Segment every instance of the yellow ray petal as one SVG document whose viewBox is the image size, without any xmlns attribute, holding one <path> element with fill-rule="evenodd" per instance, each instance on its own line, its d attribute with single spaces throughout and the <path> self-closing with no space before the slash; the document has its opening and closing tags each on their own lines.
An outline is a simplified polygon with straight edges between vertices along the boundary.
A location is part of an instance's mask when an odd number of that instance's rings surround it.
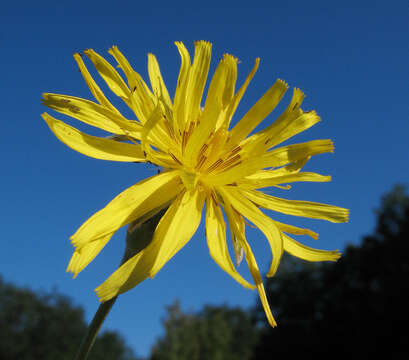
<svg viewBox="0 0 409 360">
<path fill-rule="evenodd" d="M 277 270 L 283 253 L 283 242 L 281 233 L 273 220 L 261 212 L 253 203 L 243 196 L 239 190 L 233 189 L 234 188 L 225 186 L 217 189 L 225 200 L 237 211 L 251 222 L 264 233 L 269 243 L 272 253 L 273 258 L 267 276 L 273 276 Z"/>
<path fill-rule="evenodd" d="M 193 63 L 189 72 L 189 77 L 186 88 L 185 109 L 184 113 L 185 119 L 184 123 L 188 124 L 191 122 L 196 123 L 199 117 L 201 102 L 210 64 L 211 54 L 211 43 L 204 41 L 195 41 L 195 53 Z"/>
<path fill-rule="evenodd" d="M 255 190 L 242 190 L 242 194 L 248 198 L 251 201 L 264 208 L 290 215 L 326 220 L 332 222 L 339 223 L 348 221 L 349 210 L 344 208 L 330 205 L 307 201 L 289 200 L 274 197 Z"/>
<path fill-rule="evenodd" d="M 270 177 L 266 176 L 269 174 L 264 174 L 264 178 L 260 179 L 257 179 L 256 176 L 247 177 L 239 181 L 240 187 L 250 189 L 257 189 L 262 188 L 269 187 L 280 184 L 296 182 L 327 182 L 331 181 L 331 176 L 325 176 L 320 174 L 309 172 L 303 172 L 287 175 L 278 176 L 274 171 L 265 171 L 265 173 L 270 173 Z"/>
<path fill-rule="evenodd" d="M 259 132 L 252 135 L 243 141 L 241 145 L 251 152 L 259 155 L 274 145 L 270 144 L 278 144 L 279 142 L 274 141 L 275 135 L 279 136 L 280 132 L 289 124 L 294 120 L 301 116 L 303 112 L 300 108 L 301 105 L 305 96 L 303 92 L 297 88 L 293 88 L 293 95 L 290 103 L 282 114 L 269 126 Z"/>
<path fill-rule="evenodd" d="M 180 203 L 172 207 L 163 217 L 159 223 L 154 235 L 153 241 L 158 244 L 158 250 L 150 275 L 152 277 L 163 267 L 166 262 L 170 260 L 190 239 L 196 231 L 201 219 L 201 214 L 203 209 L 205 198 L 205 193 L 199 189 L 195 189 L 185 193 L 181 199 Z"/>
<path fill-rule="evenodd" d="M 45 113 L 41 115 L 58 139 L 74 150 L 91 157 L 104 160 L 120 161 L 125 162 L 145 162 L 146 160 L 140 145 L 136 145 L 88 135 Z"/>
<path fill-rule="evenodd" d="M 256 72 L 258 68 L 260 60 L 260 58 L 256 58 L 254 67 L 248 75 L 245 81 L 233 98 L 229 105 L 226 115 L 226 123 L 225 125 L 227 129 L 229 127 L 228 126 L 241 100 L 249 84 Z"/>
<path fill-rule="evenodd" d="M 225 202 L 225 206 L 224 207 L 230 226 L 243 247 L 245 254 L 246 261 L 249 267 L 250 272 L 255 282 L 258 293 L 267 318 L 270 325 L 274 327 L 277 325 L 272 314 L 267 298 L 258 266 L 255 258 L 250 246 L 246 240 L 244 231 L 241 230 L 238 218 L 238 214 L 234 210 L 228 200 L 230 199 L 224 198 Z"/>
<path fill-rule="evenodd" d="M 318 261 L 336 261 L 340 258 L 341 254 L 338 250 L 329 251 L 325 250 L 315 249 L 299 243 L 287 235 L 283 233 L 284 245 L 284 250 L 292 255 L 307 261 L 315 262 Z"/>
<path fill-rule="evenodd" d="M 112 234 L 121 227 L 128 224 L 154 209 L 159 208 L 173 199 L 181 191 L 181 183 L 178 170 L 159 174 L 144 180 L 132 186 L 124 191 L 115 198 L 101 210 L 96 213 L 83 224 L 71 238 L 72 243 L 75 247 L 80 248 L 89 243 L 107 235 Z"/>
<path fill-rule="evenodd" d="M 209 136 L 214 130 L 219 118 L 224 116 L 225 112 L 222 111 L 226 107 L 232 96 L 231 92 L 234 85 L 235 78 L 232 74 L 237 71 L 237 59 L 231 56 L 226 54 L 219 64 L 211 81 L 203 112 L 200 120 L 200 124 L 195 128 L 186 146 L 185 154 L 185 160 L 188 166 L 194 166 L 196 162 L 198 154 L 203 145 L 209 140 Z"/>
<path fill-rule="evenodd" d="M 115 134 L 125 135 L 129 135 L 136 139 L 140 139 L 141 125 L 135 121 L 131 121 L 126 119 L 120 115 L 102 106 L 91 101 L 71 96 L 65 95 L 45 93 L 43 96 L 43 104 L 60 113 L 70 116 L 87 124 Z"/>
<path fill-rule="evenodd" d="M 167 154 L 170 152 L 174 154 L 178 154 L 178 150 L 175 144 L 170 137 L 165 134 L 161 134 L 160 131 L 155 132 L 158 128 L 161 122 L 164 118 L 163 112 L 160 101 L 157 106 L 151 114 L 149 118 L 144 125 L 142 129 L 141 143 L 142 149 L 146 153 L 149 160 L 156 164 L 161 166 L 168 167 L 168 163 L 166 161 L 170 161 L 172 164 L 177 165 L 174 160 Z M 164 152 L 162 153 L 158 152 L 151 147 L 153 145 Z M 163 163 L 163 157 L 168 158 Z"/>
<path fill-rule="evenodd" d="M 74 278 L 94 259 L 107 243 L 111 239 L 111 234 L 108 235 L 97 240 L 87 244 L 80 249 L 79 250 L 75 250 L 67 268 L 67 272 L 70 272 L 74 274 Z"/>
<path fill-rule="evenodd" d="M 185 100 L 187 87 L 191 65 L 191 59 L 189 53 L 183 43 L 179 42 L 175 42 L 181 57 L 181 65 L 174 97 L 174 125 L 177 132 L 181 135 L 185 127 Z"/>
<path fill-rule="evenodd" d="M 119 111 L 111 104 L 102 91 L 96 83 L 88 71 L 84 63 L 80 54 L 74 53 L 74 58 L 78 65 L 80 71 L 84 79 L 92 93 L 99 103 L 103 106 L 111 110 L 111 111 L 119 114 Z"/>
<path fill-rule="evenodd" d="M 291 117 L 286 117 L 284 122 L 279 123 L 276 127 L 272 127 L 264 132 L 264 142 L 267 149 L 271 148 L 279 144 L 297 134 L 302 132 L 311 127 L 322 120 L 320 118 L 315 111 L 309 111 L 311 112 L 306 112 L 294 119 L 289 118 Z"/>
<path fill-rule="evenodd" d="M 221 268 L 242 285 L 247 288 L 254 289 L 255 287 L 243 278 L 236 270 L 231 260 L 226 241 L 226 227 L 221 209 L 210 195 L 207 200 L 206 223 L 206 231 L 207 243 L 209 248 L 210 254 L 214 260 Z"/>
<path fill-rule="evenodd" d="M 242 244 L 245 252 L 246 260 L 249 266 L 250 271 L 256 284 L 256 285 L 261 302 L 270 326 L 274 327 L 278 326 L 272 314 L 265 291 L 259 269 L 257 263 L 250 246 L 247 241 L 243 241 Z"/>
<path fill-rule="evenodd" d="M 119 294 L 129 290 L 148 277 L 153 277 L 192 237 L 199 225 L 205 196 L 203 192 L 195 191 L 188 191 L 180 195 L 172 204 L 160 221 L 155 231 L 152 242 L 143 250 L 135 256 L 129 260 L 116 271 L 102 284 L 96 290 L 97 294 L 101 301 L 105 301 Z"/>
<path fill-rule="evenodd" d="M 132 91 L 137 92 L 140 98 L 148 102 L 151 102 L 151 106 L 154 106 L 153 102 L 154 96 L 145 82 L 140 75 L 136 72 L 134 70 L 129 63 L 125 56 L 120 51 L 117 46 L 113 46 L 113 47 L 107 51 L 113 56 L 118 63 L 118 67 L 122 69 L 127 79 L 129 87 Z M 123 85 L 120 86 L 123 87 Z"/>
<path fill-rule="evenodd" d="M 292 163 L 310 156 L 333 151 L 334 146 L 331 140 L 314 140 L 308 142 L 281 147 L 257 157 L 252 157 L 250 152 L 247 154 L 248 158 L 243 160 L 236 165 L 223 172 L 206 175 L 206 182 L 216 185 L 231 184 L 264 168 L 281 166 Z"/>
<path fill-rule="evenodd" d="M 275 222 L 280 231 L 285 232 L 296 235 L 307 235 L 317 240 L 319 235 L 315 232 L 309 229 L 304 228 L 300 228 L 292 225 L 286 224 L 276 221 Z"/>
<path fill-rule="evenodd" d="M 272 170 L 260 170 L 250 175 L 243 178 L 238 181 L 241 187 L 250 188 L 254 188 L 253 184 L 258 184 L 258 181 L 262 181 L 266 180 L 266 181 L 274 177 L 278 177 L 283 176 L 297 174 L 305 165 L 310 158 L 310 156 L 306 157 L 291 163 L 285 166 Z"/>
<path fill-rule="evenodd" d="M 118 63 L 118 67 L 122 69 L 127 79 L 129 87 L 131 91 L 129 99 L 131 107 L 138 119 L 143 123 L 145 122 L 154 108 L 155 98 L 146 84 L 140 75 L 136 72 L 133 69 L 126 58 L 119 50 L 116 46 L 113 46 L 108 52 L 113 56 Z"/>
<path fill-rule="evenodd" d="M 84 50 L 85 55 L 92 61 L 98 72 L 105 81 L 114 94 L 120 97 L 129 104 L 130 90 L 121 77 L 118 72 L 114 69 L 110 63 L 92 49 Z"/>
<path fill-rule="evenodd" d="M 288 85 L 283 81 L 279 79 L 274 84 L 257 102 L 244 116 L 231 131 L 230 136 L 229 143 L 233 146 L 240 143 L 243 139 L 249 135 L 251 131 L 267 117 L 275 108 L 281 100 L 288 88 Z"/>
<path fill-rule="evenodd" d="M 157 98 L 162 98 L 168 107 L 172 108 L 172 102 L 170 98 L 169 94 L 162 76 L 158 62 L 156 58 L 153 54 L 148 54 L 148 72 L 152 88 Z"/>
<path fill-rule="evenodd" d="M 325 153 L 329 152 L 333 152 L 334 148 L 333 142 L 329 139 L 323 139 L 321 140 L 313 140 L 308 142 L 290 145 L 281 147 L 273 150 L 263 155 L 262 158 L 267 165 L 276 167 L 284 165 L 297 161 L 306 157 Z"/>
</svg>

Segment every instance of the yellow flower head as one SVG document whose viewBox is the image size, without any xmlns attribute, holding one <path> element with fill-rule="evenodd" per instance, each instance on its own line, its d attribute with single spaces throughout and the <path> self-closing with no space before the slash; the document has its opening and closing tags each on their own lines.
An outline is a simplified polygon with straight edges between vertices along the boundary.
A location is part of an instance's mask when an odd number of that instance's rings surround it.
<svg viewBox="0 0 409 360">
<path fill-rule="evenodd" d="M 291 102 L 275 122 L 256 133 L 251 133 L 275 108 L 289 87 L 280 79 L 258 100 L 235 126 L 229 126 L 235 111 L 259 65 L 259 58 L 240 88 L 236 92 L 237 59 L 226 53 L 219 63 L 211 80 L 203 107 L 202 99 L 211 59 L 211 43 L 199 40 L 195 45 L 194 62 L 182 42 L 175 42 L 181 57 L 181 65 L 173 102 L 164 83 L 155 55 L 148 54 L 148 70 L 151 86 L 151 90 L 115 45 L 109 51 L 126 77 L 127 83 L 105 59 L 91 49 L 84 52 L 113 93 L 120 97 L 134 113 L 137 120 L 126 119 L 109 101 L 90 75 L 78 53 L 74 57 L 85 80 L 97 102 L 66 95 L 44 94 L 43 103 L 56 111 L 113 134 L 112 138 L 101 138 L 85 134 L 46 113 L 42 116 L 56 136 L 69 147 L 88 156 L 105 160 L 136 162 L 150 162 L 164 168 L 163 172 L 140 182 L 125 190 L 83 224 L 71 238 L 75 250 L 67 269 L 76 275 L 92 261 L 119 228 L 147 215 L 154 214 L 168 207 L 157 226 L 151 244 L 126 262 L 95 290 L 102 302 L 132 288 L 142 281 L 155 275 L 192 237 L 199 225 L 203 207 L 206 202 L 206 236 L 210 254 L 217 264 L 244 287 L 257 289 L 269 322 L 272 326 L 276 324 L 269 307 L 258 266 L 245 234 L 246 224 L 251 223 L 262 231 L 268 240 L 273 256 L 267 276 L 274 276 L 284 251 L 308 261 L 335 261 L 340 256 L 338 251 L 316 250 L 296 242 L 289 235 L 308 235 L 314 238 L 318 236 L 315 232 L 276 221 L 263 213 L 260 207 L 292 215 L 328 220 L 334 222 L 345 222 L 348 218 L 348 209 L 305 201 L 286 200 L 268 195 L 258 190 L 265 187 L 289 188 L 288 183 L 300 181 L 327 182 L 331 177 L 301 170 L 311 156 L 333 151 L 333 143 L 328 139 L 277 147 L 282 142 L 316 124 L 321 118 L 313 111 L 305 112 L 300 108 L 304 95 L 299 89 L 294 89 Z M 230 257 L 226 241 L 226 218 L 229 225 L 237 264 L 245 257 L 255 284 L 249 283 L 238 273 Z"/>
</svg>

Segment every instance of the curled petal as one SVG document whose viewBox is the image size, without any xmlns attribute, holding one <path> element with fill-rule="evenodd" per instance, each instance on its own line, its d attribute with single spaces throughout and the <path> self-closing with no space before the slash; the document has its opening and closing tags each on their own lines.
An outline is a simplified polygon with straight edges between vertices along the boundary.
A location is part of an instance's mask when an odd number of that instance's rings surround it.
<svg viewBox="0 0 409 360">
<path fill-rule="evenodd" d="M 241 229 L 240 224 L 239 216 L 231 206 L 229 199 L 225 198 L 225 204 L 224 208 L 231 228 L 243 247 L 245 253 L 245 257 L 249 267 L 250 272 L 255 282 L 258 293 L 267 318 L 270 325 L 274 327 L 277 325 L 272 314 L 267 298 L 258 266 L 255 258 L 250 246 L 247 241 L 243 229 Z"/>
<path fill-rule="evenodd" d="M 325 250 L 315 249 L 302 244 L 296 241 L 287 235 L 283 234 L 284 244 L 284 250 L 292 255 L 307 261 L 315 262 L 318 261 L 336 261 L 340 258 L 341 254 L 338 250 L 329 251 Z"/>
<path fill-rule="evenodd" d="M 41 115 L 58 139 L 74 150 L 90 157 L 98 159 L 125 162 L 145 162 L 146 160 L 140 145 L 120 142 L 109 139 L 88 135 L 45 113 Z"/>
<path fill-rule="evenodd" d="M 103 106 L 95 103 L 91 101 L 71 96 L 46 93 L 43 96 L 43 104 L 62 114 L 70 116 L 87 124 L 115 134 L 125 135 L 129 135 L 136 139 L 140 139 L 141 125 L 135 121 L 131 121 L 126 119 L 119 114 L 110 110 Z"/>
</svg>

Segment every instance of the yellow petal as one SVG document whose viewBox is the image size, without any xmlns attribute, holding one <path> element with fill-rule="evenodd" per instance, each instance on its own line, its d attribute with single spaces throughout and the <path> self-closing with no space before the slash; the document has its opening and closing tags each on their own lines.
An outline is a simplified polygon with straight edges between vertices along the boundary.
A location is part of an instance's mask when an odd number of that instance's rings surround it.
<svg viewBox="0 0 409 360">
<path fill-rule="evenodd" d="M 233 98 L 229 105 L 226 115 L 227 123 L 225 124 L 227 128 L 240 102 L 251 80 L 255 74 L 258 68 L 260 60 L 260 58 L 256 58 L 254 67 L 253 68 L 247 77 L 245 81 Z"/>
<path fill-rule="evenodd" d="M 278 167 L 304 158 L 307 156 L 311 156 L 320 154 L 328 152 L 333 152 L 334 146 L 331 140 L 327 139 L 321 140 L 315 140 L 303 143 L 295 144 L 281 147 L 271 151 L 267 153 L 262 156 L 263 161 L 270 166 Z"/>
<path fill-rule="evenodd" d="M 142 281 L 149 277 L 153 277 L 192 237 L 200 223 L 201 215 L 205 197 L 203 192 L 195 191 L 188 191 L 180 195 L 172 204 L 160 221 L 155 231 L 152 242 L 143 250 L 125 263 L 116 271 L 102 284 L 96 290 L 97 294 L 101 301 L 105 301 L 121 293 L 128 291 Z"/>
<path fill-rule="evenodd" d="M 205 199 L 205 193 L 197 189 L 185 192 L 181 199 L 180 203 L 171 207 L 161 220 L 155 232 L 153 242 L 158 245 L 157 253 L 154 264 L 150 273 L 152 278 L 164 265 L 168 261 L 188 242 L 195 232 L 200 222 Z"/>
<path fill-rule="evenodd" d="M 115 134 L 125 135 L 129 135 L 136 139 L 140 139 L 141 125 L 135 121 L 130 121 L 118 114 L 102 106 L 91 101 L 71 96 L 46 93 L 43 96 L 43 104 L 58 112 L 72 117 L 90 125 Z"/>
<path fill-rule="evenodd" d="M 88 135 L 45 113 L 41 115 L 58 139 L 74 150 L 91 157 L 104 160 L 120 161 L 125 162 L 146 162 L 140 145 L 136 145 Z"/>
<path fill-rule="evenodd" d="M 326 220 L 332 222 L 339 223 L 348 221 L 349 210 L 344 208 L 330 205 L 306 201 L 288 200 L 275 197 L 253 190 L 242 190 L 242 194 L 248 198 L 251 201 L 264 208 L 290 215 Z"/>
<path fill-rule="evenodd" d="M 189 76 L 191 65 L 191 59 L 189 53 L 183 43 L 179 42 L 175 42 L 181 57 L 181 65 L 176 88 L 175 92 L 174 103 L 174 112 L 175 126 L 180 137 L 185 127 L 185 103 L 186 93 Z"/>
<path fill-rule="evenodd" d="M 227 200 L 235 210 L 245 217 L 264 233 L 269 243 L 273 257 L 271 265 L 269 270 L 267 276 L 273 276 L 276 272 L 281 259 L 283 251 L 283 242 L 281 233 L 273 220 L 261 212 L 253 203 L 243 196 L 239 190 L 234 189 L 228 186 L 217 188 L 223 198 Z"/>
<path fill-rule="evenodd" d="M 114 94 L 122 98 L 125 102 L 129 102 L 130 92 L 129 88 L 125 83 L 122 78 L 117 71 L 113 68 L 111 64 L 98 54 L 92 49 L 84 50 L 85 55 L 92 61 L 98 72 L 105 81 Z"/>
<path fill-rule="evenodd" d="M 280 184 L 296 182 L 327 182 L 331 181 L 331 176 L 325 176 L 320 174 L 309 172 L 304 172 L 296 173 L 288 175 L 277 176 L 274 170 L 272 171 L 266 170 L 263 175 L 262 174 L 263 178 L 259 179 L 254 175 L 245 178 L 239 181 L 240 187 L 244 187 L 248 189 L 257 189 L 262 188 L 269 187 Z"/>
<path fill-rule="evenodd" d="M 299 243 L 287 235 L 283 234 L 284 244 L 284 250 L 292 255 L 307 261 L 315 262 L 318 261 L 336 261 L 340 258 L 341 254 L 337 249 L 332 251 L 315 249 Z"/>
<path fill-rule="evenodd" d="M 327 152 L 332 152 L 334 147 L 331 140 L 315 140 L 309 142 L 285 146 L 276 149 L 257 157 L 252 157 L 250 152 L 247 154 L 248 158 L 241 161 L 238 165 L 234 166 L 223 172 L 207 175 L 205 181 L 214 185 L 231 184 L 264 168 L 281 166 L 292 163 L 310 156 L 320 154 Z"/>
<path fill-rule="evenodd" d="M 219 64 L 211 81 L 203 112 L 200 120 L 200 124 L 195 128 L 187 144 L 185 152 L 185 160 L 188 166 L 194 166 L 196 162 L 198 154 L 203 145 L 209 140 L 209 135 L 214 131 L 219 118 L 224 115 L 223 110 L 230 101 L 232 95 L 231 90 L 234 86 L 235 78 L 232 74 L 236 71 L 237 74 L 237 59 L 231 56 L 226 54 Z"/>
<path fill-rule="evenodd" d="M 297 134 L 311 127 L 317 123 L 321 120 L 315 111 L 309 111 L 302 114 L 294 119 L 287 117 L 280 123 L 278 123 L 275 127 L 273 126 L 264 132 L 265 142 L 267 149 L 271 148 L 279 144 Z"/>
<path fill-rule="evenodd" d="M 194 123 L 198 120 L 201 109 L 200 109 L 203 92 L 207 78 L 211 56 L 211 43 L 204 41 L 197 41 L 195 44 L 195 54 L 193 62 L 189 72 L 189 77 L 186 88 L 185 109 L 184 115 L 185 119 L 184 123 L 189 125 L 190 121 Z"/>
<path fill-rule="evenodd" d="M 97 240 L 87 244 L 80 249 L 75 250 L 67 268 L 67 272 L 70 272 L 74 274 L 74 278 L 94 259 L 111 238 L 111 234 L 101 238 Z"/>
<path fill-rule="evenodd" d="M 245 253 L 245 257 L 249 267 L 250 272 L 255 282 L 258 293 L 267 318 L 270 325 L 274 327 L 277 325 L 272 314 L 266 295 L 262 280 L 258 266 L 255 258 L 250 246 L 246 240 L 244 230 L 243 232 L 240 228 L 238 219 L 238 215 L 232 207 L 232 206 L 229 202 L 229 198 L 224 198 L 225 204 L 224 208 L 231 228 L 240 242 L 243 248 Z"/>
<path fill-rule="evenodd" d="M 206 231 L 207 243 L 209 248 L 210 254 L 214 260 L 221 268 L 242 285 L 247 288 L 254 289 L 255 287 L 243 278 L 236 270 L 231 260 L 226 241 L 226 228 L 222 212 L 219 205 L 209 196 L 207 200 L 206 223 Z"/>
<path fill-rule="evenodd" d="M 310 156 L 301 159 L 293 162 L 285 166 L 272 170 L 260 170 L 251 175 L 239 180 L 240 187 L 245 188 L 257 188 L 262 187 L 263 183 L 271 180 L 272 185 L 267 186 L 274 186 L 280 183 L 274 183 L 276 178 L 280 178 L 286 176 L 294 175 L 298 174 L 305 165 L 310 158 Z M 330 182 L 330 176 L 328 180 Z"/>
<path fill-rule="evenodd" d="M 75 59 L 79 67 L 79 69 L 83 77 L 91 91 L 94 96 L 101 105 L 109 109 L 113 112 L 115 112 L 119 114 L 119 111 L 111 104 L 102 91 L 93 79 L 89 72 L 88 71 L 84 63 L 80 54 L 76 53 L 74 55 L 74 59 Z"/>
<path fill-rule="evenodd" d="M 256 284 L 256 285 L 261 302 L 270 326 L 274 327 L 278 326 L 272 314 L 265 291 L 259 269 L 257 263 L 250 246 L 247 241 L 243 241 L 242 245 L 244 249 L 247 263 L 248 263 L 250 271 Z"/>
<path fill-rule="evenodd" d="M 160 132 L 155 132 L 159 126 L 164 117 L 160 101 L 157 106 L 151 114 L 149 118 L 144 125 L 142 129 L 141 143 L 142 149 L 147 155 L 150 161 L 160 166 L 169 167 L 169 160 L 172 164 L 172 168 L 179 167 L 175 162 L 168 154 L 168 152 L 172 152 L 174 154 L 178 154 L 178 149 L 176 149 L 175 144 L 170 137 L 165 134 L 161 134 L 163 136 L 159 136 Z M 151 147 L 152 144 L 163 152 L 162 154 Z M 164 158 L 166 158 L 165 162 L 163 162 Z"/>
<path fill-rule="evenodd" d="M 131 91 L 129 99 L 129 104 L 132 109 L 139 120 L 143 123 L 147 120 L 154 107 L 155 98 L 146 84 L 140 75 L 136 72 L 133 69 L 126 58 L 119 50 L 116 46 L 113 46 L 108 52 L 113 56 L 118 63 L 118 67 L 122 69 L 127 79 L 129 87 Z"/>
<path fill-rule="evenodd" d="M 172 108 L 172 102 L 170 98 L 169 94 L 164 81 L 161 74 L 160 69 L 158 62 L 156 58 L 153 54 L 148 54 L 148 72 L 152 88 L 157 98 L 162 98 L 168 107 Z"/>
<path fill-rule="evenodd" d="M 115 198 L 101 210 L 96 213 L 83 224 L 71 238 L 72 243 L 75 247 L 80 248 L 89 243 L 107 235 L 112 234 L 121 227 L 128 224 L 154 209 L 162 207 L 174 198 L 181 191 L 181 184 L 178 171 L 172 171 L 159 174 L 144 180 L 132 186 L 124 191 Z"/>
<path fill-rule="evenodd" d="M 240 143 L 243 139 L 249 135 L 251 131 L 267 117 L 275 108 L 281 100 L 289 86 L 283 81 L 279 79 L 275 83 L 257 102 L 244 116 L 232 130 L 231 130 L 229 142 L 233 146 Z"/>
<path fill-rule="evenodd" d="M 313 238 L 314 239 L 318 239 L 319 235 L 315 232 L 309 229 L 304 228 L 300 228 L 292 225 L 286 224 L 276 221 L 275 222 L 280 231 L 285 232 L 296 235 L 307 235 Z"/>
</svg>

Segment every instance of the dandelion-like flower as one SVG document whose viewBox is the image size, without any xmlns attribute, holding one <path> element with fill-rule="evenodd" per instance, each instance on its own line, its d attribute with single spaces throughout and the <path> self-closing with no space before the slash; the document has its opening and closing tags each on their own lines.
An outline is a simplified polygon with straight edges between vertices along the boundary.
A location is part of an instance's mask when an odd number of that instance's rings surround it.
<svg viewBox="0 0 409 360">
<path fill-rule="evenodd" d="M 110 102 L 90 75 L 80 55 L 74 55 L 82 75 L 98 103 L 72 96 L 45 93 L 43 103 L 56 111 L 113 134 L 111 138 L 96 137 L 84 133 L 45 113 L 42 116 L 58 139 L 76 151 L 98 159 L 128 162 L 149 162 L 160 166 L 163 171 L 128 188 L 87 220 L 71 238 L 75 250 L 67 269 L 75 276 L 91 262 L 119 228 L 141 218 L 149 218 L 163 209 L 167 209 L 157 225 L 152 240 L 148 246 L 120 266 L 96 291 L 101 301 L 106 301 L 132 288 L 144 280 L 155 275 L 192 237 L 199 225 L 205 203 L 206 238 L 210 254 L 220 267 L 246 288 L 257 289 L 268 320 L 272 327 L 276 324 L 269 307 L 258 266 L 245 234 L 246 225 L 251 224 L 260 229 L 267 239 L 272 250 L 272 261 L 267 276 L 274 276 L 284 251 L 308 261 L 334 261 L 340 257 L 339 252 L 313 249 L 297 242 L 289 235 L 308 235 L 314 238 L 318 236 L 315 232 L 276 221 L 262 212 L 260 208 L 272 210 L 286 214 L 326 220 L 333 222 L 345 222 L 348 218 L 348 210 L 339 207 L 304 201 L 286 200 L 266 194 L 259 190 L 266 187 L 289 188 L 289 183 L 300 181 L 327 182 L 331 177 L 301 170 L 311 156 L 334 151 L 331 140 L 317 140 L 279 147 L 280 143 L 316 124 L 320 119 L 315 111 L 304 112 L 300 107 L 305 94 L 295 87 L 290 103 L 281 115 L 270 125 L 257 133 L 252 132 L 275 108 L 289 87 L 284 81 L 278 80 L 234 126 L 230 126 L 235 111 L 259 65 L 259 59 L 236 93 L 237 59 L 226 53 L 219 63 L 211 80 L 203 107 L 202 99 L 211 59 L 211 43 L 199 40 L 195 45 L 194 62 L 182 42 L 175 42 L 181 57 L 181 65 L 173 102 L 162 78 L 157 60 L 153 54 L 148 54 L 148 70 L 151 90 L 115 45 L 109 51 L 126 77 L 127 83 L 105 59 L 91 49 L 84 52 L 113 93 L 121 98 L 136 116 L 136 120 L 127 119 Z M 250 283 L 239 274 L 229 255 L 226 234 L 226 219 L 229 226 L 237 265 L 245 258 L 254 282 Z"/>
</svg>

